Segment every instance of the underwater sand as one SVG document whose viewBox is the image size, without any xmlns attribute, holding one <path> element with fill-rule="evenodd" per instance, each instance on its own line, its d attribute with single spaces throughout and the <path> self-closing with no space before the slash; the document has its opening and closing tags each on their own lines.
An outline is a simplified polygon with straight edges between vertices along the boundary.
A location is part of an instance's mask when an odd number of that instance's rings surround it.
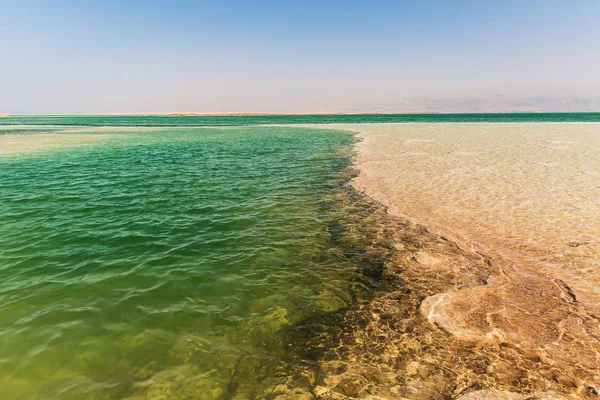
<svg viewBox="0 0 600 400">
<path fill-rule="evenodd" d="M 360 173 L 353 183 L 355 187 L 385 206 L 389 214 L 426 228 L 442 241 L 439 248 L 430 249 L 415 235 L 401 237 L 394 241 L 400 248 L 411 242 L 414 250 L 387 265 L 392 282 L 421 292 L 414 305 L 433 326 L 452 336 L 438 339 L 436 354 L 427 356 L 438 369 L 447 366 L 455 371 L 445 383 L 433 382 L 426 374 L 416 381 L 423 387 L 407 398 L 437 398 L 424 395 L 425 388 L 439 395 L 462 394 L 471 385 L 538 394 L 548 389 L 577 398 L 597 398 L 600 379 L 600 149 L 600 123 L 510 123 L 504 124 L 337 124 L 328 126 L 357 132 L 362 141 L 356 145 L 356 166 Z M 483 371 L 468 378 L 477 363 L 459 355 L 473 345 L 482 358 Z M 416 363 L 404 372 L 405 376 L 425 364 L 420 355 L 405 355 L 396 359 Z M 409 336 L 425 352 L 426 326 L 421 334 Z M 388 354 L 406 346 L 407 339 L 386 350 Z M 411 295 L 394 290 L 399 299 L 409 300 Z M 405 310 L 405 316 L 419 322 L 419 317 Z M 378 309 L 397 309 L 393 302 Z M 458 374 L 462 362 L 471 365 Z M 454 353 L 452 363 L 447 360 L 447 353 Z M 513 349 L 508 355 L 502 346 Z M 378 359 L 380 365 L 390 361 Z"/>
<path fill-rule="evenodd" d="M 95 134 L 67 133 L 63 134 L 53 133 L 1 134 L 3 130 L 0 130 L 0 156 L 20 155 L 30 153 L 43 152 L 72 147 L 80 146 L 108 139 L 111 135 Z"/>
<path fill-rule="evenodd" d="M 390 212 L 422 224 L 434 231 L 448 236 L 462 244 L 491 255 L 497 254 L 516 263 L 522 268 L 567 282 L 577 296 L 596 316 L 600 316 L 600 124 L 572 123 L 542 124 L 469 124 L 409 125 L 361 127 L 361 135 L 365 140 L 356 146 L 359 154 L 357 161 L 361 174 L 355 183 L 373 197 L 390 207 Z"/>
</svg>

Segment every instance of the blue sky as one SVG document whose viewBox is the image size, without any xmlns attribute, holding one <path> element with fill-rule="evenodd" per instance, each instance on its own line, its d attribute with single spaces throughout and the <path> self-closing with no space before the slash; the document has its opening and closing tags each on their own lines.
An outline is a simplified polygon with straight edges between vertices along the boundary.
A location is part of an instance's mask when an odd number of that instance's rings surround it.
<svg viewBox="0 0 600 400">
<path fill-rule="evenodd" d="M 154 1 L 0 1 L 0 113 L 64 113 L 193 111 L 205 112 L 256 111 L 288 112 L 365 110 L 399 98 L 426 95 L 456 95 L 473 90 L 534 85 L 586 85 L 600 82 L 600 0 L 464 1 Z"/>
</svg>

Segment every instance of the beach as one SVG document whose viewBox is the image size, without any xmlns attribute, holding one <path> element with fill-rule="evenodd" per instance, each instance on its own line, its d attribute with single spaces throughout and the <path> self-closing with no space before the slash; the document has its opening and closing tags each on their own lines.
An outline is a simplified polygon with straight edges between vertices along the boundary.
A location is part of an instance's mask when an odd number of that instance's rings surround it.
<svg viewBox="0 0 600 400">
<path fill-rule="evenodd" d="M 470 398 L 526 398 L 511 392 L 534 393 L 545 398 L 597 398 L 600 379 L 600 244 L 597 238 L 600 231 L 600 124 L 572 123 L 447 124 L 333 124 L 326 127 L 356 132 L 361 141 L 356 145 L 355 166 L 359 173 L 352 183 L 356 189 L 385 207 L 388 225 L 392 225 L 390 239 L 399 250 L 391 254 L 384 274 L 388 275 L 389 293 L 359 307 L 354 318 L 368 319 L 367 333 L 352 333 L 355 339 L 386 343 L 379 357 L 359 346 L 351 346 L 350 356 L 343 357 L 356 375 L 376 365 L 381 376 L 403 375 L 404 383 L 380 378 L 363 380 L 357 387 L 374 385 L 385 399 L 401 394 L 407 398 L 443 398 L 448 395 Z M 479 392 L 472 389 L 501 389 L 497 392 Z M 339 384 L 332 384 L 327 393 L 335 392 Z M 356 396 L 368 393 L 357 389 Z"/>
</svg>

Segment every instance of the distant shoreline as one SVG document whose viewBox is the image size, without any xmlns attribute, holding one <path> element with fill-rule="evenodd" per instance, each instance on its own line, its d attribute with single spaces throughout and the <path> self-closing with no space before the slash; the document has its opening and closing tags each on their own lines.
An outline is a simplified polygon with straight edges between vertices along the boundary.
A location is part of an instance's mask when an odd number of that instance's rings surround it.
<svg viewBox="0 0 600 400">
<path fill-rule="evenodd" d="M 64 125 L 91 126 L 216 126 L 243 125 L 262 125 L 360 123 L 450 123 L 454 122 L 485 123 L 512 122 L 600 122 L 600 113 L 583 112 L 577 113 L 547 113 L 536 112 L 532 113 L 473 113 L 453 114 L 449 113 L 423 114 L 378 114 L 374 113 L 352 114 L 266 114 L 241 113 L 233 114 L 182 114 L 184 113 L 152 115 L 132 114 L 44 115 L 10 115 L 6 118 L 0 118 L 0 126 L 19 125 Z"/>
<path fill-rule="evenodd" d="M 236 113 L 168 113 L 167 116 L 198 116 L 202 117 L 209 116 L 273 116 L 290 116 L 313 115 L 386 115 L 389 113 L 367 112 L 343 112 L 337 113 L 333 112 L 301 113 L 272 113 L 264 112 L 266 113 L 254 112 L 240 112 Z M 409 113 L 392 113 L 395 114 L 411 114 Z M 162 114 L 153 114 L 156 115 L 164 115 Z"/>
<path fill-rule="evenodd" d="M 141 112 L 127 113 L 93 113 L 85 114 L 81 113 L 69 114 L 21 114 L 15 113 L 7 114 L 0 113 L 0 118 L 44 116 L 133 116 L 141 117 L 143 116 L 150 117 L 156 116 L 175 117 L 237 117 L 260 116 L 327 116 L 346 115 L 350 116 L 355 115 L 374 115 L 378 116 L 395 115 L 417 116 L 426 115 L 490 115 L 513 114 L 598 114 L 600 111 L 548 111 L 535 110 L 531 111 L 488 111 L 466 112 L 415 112 L 411 111 L 405 112 L 309 112 L 287 113 L 265 112 L 226 112 L 222 113 L 210 112 L 205 113 L 191 112 L 154 112 L 145 113 Z"/>
</svg>

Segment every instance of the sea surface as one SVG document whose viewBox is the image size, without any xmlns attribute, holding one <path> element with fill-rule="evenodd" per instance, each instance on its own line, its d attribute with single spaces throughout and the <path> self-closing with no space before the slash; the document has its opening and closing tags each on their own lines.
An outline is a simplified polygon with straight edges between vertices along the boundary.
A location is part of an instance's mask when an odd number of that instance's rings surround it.
<svg viewBox="0 0 600 400">
<path fill-rule="evenodd" d="M 366 272 L 358 240 L 347 240 L 358 231 L 349 217 L 363 211 L 347 184 L 351 176 L 353 134 L 343 131 L 255 125 L 348 122 L 443 122 L 600 121 L 600 113 L 556 114 L 265 116 L 233 117 L 101 116 L 15 116 L 0 119 L 0 399 L 188 399 L 250 398 L 288 373 L 290 365 L 305 361 L 296 357 L 306 335 L 295 335 L 325 314 L 343 312 L 378 284 Z"/>
<path fill-rule="evenodd" d="M 224 398 L 236 389 L 230 382 L 241 357 L 256 358 L 255 368 L 267 370 L 281 361 L 291 343 L 283 343 L 279 332 L 317 314 L 338 310 L 352 304 L 351 281 L 358 267 L 333 238 L 333 227 L 338 225 L 353 136 L 337 131 L 254 127 L 85 130 L 85 136 L 109 137 L 81 145 L 81 133 L 55 128 L 43 130 L 66 143 L 70 134 L 78 144 L 49 150 L 37 148 L 0 156 L 0 386 L 3 399 L 153 398 L 161 394 L 172 400 L 195 394 L 204 398 Z M 0 135 L 28 143 L 37 133 L 2 129 Z"/>
<path fill-rule="evenodd" d="M 261 115 L 239 116 L 179 116 L 157 115 L 50 115 L 11 115 L 6 118 L 0 118 L 0 125 L 64 125 L 87 126 L 235 126 L 269 124 L 312 124 L 335 123 L 361 123 L 442 122 L 600 122 L 600 112 L 593 113 L 481 113 L 459 114 L 347 114 L 307 115 Z"/>
</svg>

